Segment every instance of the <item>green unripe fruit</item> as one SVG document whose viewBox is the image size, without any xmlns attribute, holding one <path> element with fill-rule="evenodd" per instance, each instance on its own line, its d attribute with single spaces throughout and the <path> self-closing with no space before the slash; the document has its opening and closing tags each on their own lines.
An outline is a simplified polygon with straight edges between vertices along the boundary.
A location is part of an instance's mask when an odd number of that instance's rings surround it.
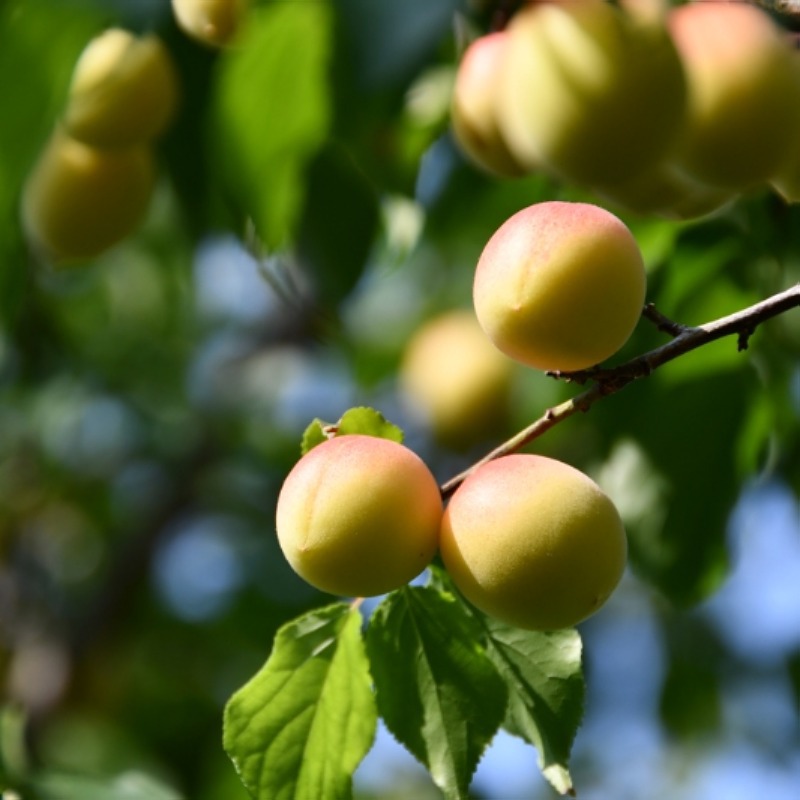
<svg viewBox="0 0 800 800">
<path fill-rule="evenodd" d="M 172 8 L 178 25 L 188 36 L 204 45 L 214 48 L 221 48 L 230 44 L 238 33 L 249 9 L 250 0 L 172 0 Z"/>
<path fill-rule="evenodd" d="M 137 36 L 125 30 L 113 28 L 94 38 L 84 50 L 73 71 L 63 122 L 71 137 L 93 146 L 107 148 L 118 148 L 149 142 L 164 132 L 175 113 L 179 92 L 177 74 L 170 55 L 162 41 L 155 35 Z"/>
<path fill-rule="evenodd" d="M 323 442 L 300 459 L 287 477 L 279 494 L 276 516 L 277 535 L 281 549 L 294 570 L 309 583 L 322 591 L 343 596 L 371 596 L 385 593 L 403 586 L 428 566 L 436 551 L 442 503 L 436 480 L 422 460 L 408 448 L 392 441 L 364 435 L 344 435 Z"/>
<path fill-rule="evenodd" d="M 22 198 L 22 216 L 23 226 L 31 243 L 43 256 L 57 263 L 66 263 L 93 258 L 132 233 L 144 217 L 155 186 L 156 170 L 153 156 L 149 148 L 143 146 L 106 150 L 90 147 L 57 130 L 46 145 L 24 186 Z"/>
<path fill-rule="evenodd" d="M 508 39 L 506 30 L 485 35 L 473 41 L 465 51 L 457 70 L 451 105 L 451 121 L 454 139 L 466 156 L 485 171 L 502 177 L 515 177 L 523 175 L 530 170 L 519 162 L 509 148 L 498 126 L 496 104 L 498 78 Z"/>
<path fill-rule="evenodd" d="M 484 464 L 468 477 L 452 497 L 443 515 L 439 550 L 447 570 L 457 588 L 475 607 L 500 620 L 518 627 L 536 630 L 554 630 L 573 626 L 598 610 L 613 592 L 624 571 L 627 555 L 627 544 L 624 528 L 614 504 L 590 478 L 571 466 L 549 458 L 532 455 L 509 455 Z"/>
<path fill-rule="evenodd" d="M 512 216 L 493 234 L 480 256 L 474 277 L 473 298 L 477 319 L 495 345 L 514 360 L 542 370 L 574 371 L 596 365 L 611 356 L 625 344 L 641 315 L 645 296 L 646 278 L 642 254 L 628 227 L 612 213 L 593 204 L 552 201 L 531 205 Z"/>
<path fill-rule="evenodd" d="M 689 86 L 687 125 L 678 150 L 680 165 L 694 178 L 709 185 L 738 190 L 754 187 L 771 179 L 791 156 L 800 138 L 800 89 L 793 52 L 778 27 L 764 11 L 748 3 L 693 3 L 673 9 L 668 18 L 669 28 L 684 64 Z"/>
<path fill-rule="evenodd" d="M 549 2 L 531 4 L 515 14 L 508 28 L 509 41 L 498 86 L 498 124 L 518 161 L 532 167 L 542 165 L 562 177 L 591 187 L 625 180 L 656 164 L 673 146 L 684 119 L 686 85 L 678 55 L 661 21 L 626 13 L 603 0 L 571 0 L 565 3 Z"/>
</svg>

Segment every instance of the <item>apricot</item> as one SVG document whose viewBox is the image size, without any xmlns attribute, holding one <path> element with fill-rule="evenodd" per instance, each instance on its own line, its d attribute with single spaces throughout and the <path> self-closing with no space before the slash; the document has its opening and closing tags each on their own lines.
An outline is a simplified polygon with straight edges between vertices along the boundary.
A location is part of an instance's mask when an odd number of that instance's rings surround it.
<svg viewBox="0 0 800 800">
<path fill-rule="evenodd" d="M 145 215 L 155 185 L 156 171 L 153 155 L 148 147 L 140 146 L 110 150 L 93 148 L 68 136 L 63 130 L 57 129 L 46 144 L 24 185 L 21 204 L 23 227 L 34 248 L 44 256 L 58 263 L 67 263 L 95 257 L 133 232 Z"/>
<path fill-rule="evenodd" d="M 473 297 L 477 320 L 498 349 L 521 363 L 543 370 L 573 371 L 593 366 L 610 357 L 625 344 L 640 317 L 645 297 L 646 277 L 642 255 L 632 233 L 618 217 L 603 208 L 587 203 L 549 201 L 528 206 L 505 221 L 492 236 L 480 255 L 474 278 Z"/>
<path fill-rule="evenodd" d="M 437 483 L 427 466 L 413 451 L 393 441 L 357 434 L 334 437 L 318 445 L 297 462 L 282 485 L 277 504 L 276 525 L 279 544 L 290 565 L 306 581 L 322 591 L 342 596 L 371 596 L 386 593 L 407 583 L 428 566 L 436 551 L 442 503 Z"/>
<path fill-rule="evenodd" d="M 535 630 L 554 630 L 573 626 L 597 611 L 609 598 L 622 576 L 627 558 L 627 541 L 622 521 L 612 501 L 587 475 L 564 463 L 544 456 L 516 454 L 499 458 L 477 468 L 454 493 L 443 515 L 440 538 L 440 555 L 455 585 L 468 601 L 485 613 L 514 626 Z"/>
<path fill-rule="evenodd" d="M 621 208 L 639 214 L 651 214 L 669 219 L 683 220 L 702 217 L 720 209 L 733 200 L 737 194 L 733 191 L 700 184 L 667 162 L 624 183 L 598 189 L 599 196 Z"/>
<path fill-rule="evenodd" d="M 509 148 L 498 126 L 496 106 L 497 82 L 508 37 L 507 31 L 498 31 L 477 38 L 465 50 L 457 70 L 451 104 L 451 122 L 454 139 L 461 150 L 471 161 L 488 173 L 504 177 L 515 177 L 523 175 L 530 170 L 519 162 Z"/>
<path fill-rule="evenodd" d="M 400 388 L 424 417 L 438 441 L 455 449 L 466 448 L 497 427 L 507 415 L 514 372 L 514 362 L 498 351 L 486 336 L 471 310 L 457 309 L 439 314 L 422 325 L 409 340 L 399 370 Z"/>
<path fill-rule="evenodd" d="M 772 188 L 788 203 L 795 203 L 800 202 L 800 136 L 790 148 L 788 158 L 779 168 L 769 182 Z M 793 66 L 796 79 L 800 85 L 800 50 L 793 49 Z"/>
<path fill-rule="evenodd" d="M 564 3 L 554 2 L 534 3 L 517 12 L 508 27 L 509 40 L 497 89 L 498 125 L 516 158 L 528 167 L 543 166 L 563 178 L 592 187 L 625 180 L 656 164 L 673 146 L 684 120 L 686 86 L 681 63 L 661 17 L 642 14 L 629 14 L 603 0 L 572 0 Z"/>
<path fill-rule="evenodd" d="M 748 3 L 725 2 L 721 3 L 693 3 L 675 8 L 668 14 L 668 26 L 685 68 L 689 87 L 687 124 L 679 144 L 677 159 L 690 176 L 712 186 L 740 190 L 756 186 L 769 180 L 789 157 L 800 135 L 800 90 L 793 52 L 778 27 L 766 12 Z"/>
<path fill-rule="evenodd" d="M 172 0 L 173 12 L 178 25 L 188 36 L 204 45 L 214 48 L 221 48 L 230 44 L 238 33 L 249 9 L 250 0 Z"/>
<path fill-rule="evenodd" d="M 112 28 L 91 40 L 76 63 L 71 80 L 63 122 L 71 137 L 97 147 L 124 147 L 151 141 L 164 132 L 175 113 L 179 97 L 178 77 L 170 55 L 160 38 L 152 34 L 139 37 L 124 29 Z"/>
</svg>

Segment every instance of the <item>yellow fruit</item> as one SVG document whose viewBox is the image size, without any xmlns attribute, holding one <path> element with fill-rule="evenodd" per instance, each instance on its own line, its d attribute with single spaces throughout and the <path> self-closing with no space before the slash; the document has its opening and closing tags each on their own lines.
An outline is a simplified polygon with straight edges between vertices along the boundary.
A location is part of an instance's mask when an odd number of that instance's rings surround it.
<svg viewBox="0 0 800 800">
<path fill-rule="evenodd" d="M 542 370 L 574 371 L 593 366 L 607 359 L 625 344 L 640 317 L 645 297 L 646 277 L 641 251 L 629 229 L 613 214 L 593 204 L 552 201 L 531 205 L 512 216 L 493 234 L 480 256 L 474 277 L 473 298 L 477 319 L 495 345 L 514 360 Z"/>
<path fill-rule="evenodd" d="M 216 48 L 221 48 L 231 43 L 241 26 L 249 8 L 249 0 L 172 0 L 173 13 L 179 26 L 187 35 L 205 45 Z"/>
<path fill-rule="evenodd" d="M 779 174 L 770 181 L 772 188 L 788 203 L 792 204 L 800 202 L 800 150 L 797 151 L 795 159 L 787 164 Z"/>
<path fill-rule="evenodd" d="M 712 3 L 693 3 L 673 9 L 668 18 L 669 28 L 684 64 L 689 86 L 687 125 L 677 155 L 681 166 L 695 179 L 713 186 L 737 190 L 753 187 L 771 179 L 790 156 L 800 137 L 800 90 L 793 52 L 779 29 L 766 12 L 748 3 L 716 2 Z"/>
<path fill-rule="evenodd" d="M 573 626 L 599 609 L 611 595 L 623 573 L 628 553 L 624 528 L 614 504 L 590 478 L 571 466 L 549 458 L 532 455 L 510 455 L 485 464 L 468 477 L 451 498 L 443 516 L 440 539 L 440 553 L 447 570 L 459 591 L 477 608 L 508 624 L 534 630 L 554 630 Z"/>
<path fill-rule="evenodd" d="M 112 28 L 93 39 L 84 50 L 73 71 L 63 122 L 71 137 L 97 147 L 124 147 L 151 141 L 164 132 L 175 113 L 179 96 L 178 79 L 170 54 L 161 40 L 155 35 L 137 36 L 125 30 Z"/>
<path fill-rule="evenodd" d="M 626 13 L 603 0 L 533 3 L 516 13 L 508 28 L 509 40 L 497 89 L 499 126 L 517 160 L 531 167 L 542 165 L 562 177 L 591 187 L 625 180 L 656 164 L 673 147 L 684 118 L 686 85 L 678 55 L 660 19 Z"/>
<path fill-rule="evenodd" d="M 144 216 L 155 185 L 156 173 L 153 155 L 147 146 L 139 146 L 116 150 L 102 150 L 90 147 L 57 130 L 47 143 L 25 183 L 22 199 L 22 217 L 24 229 L 33 246 L 47 258 L 60 263 L 89 259 L 98 255 L 133 232 Z"/>
<path fill-rule="evenodd" d="M 276 517 L 278 541 L 290 565 L 306 581 L 322 591 L 342 596 L 371 596 L 385 593 L 406 584 L 428 566 L 436 551 L 442 503 L 437 483 L 424 462 L 405 446 L 384 439 L 361 435 L 344 435 L 326 441 L 314 448 L 299 461 L 288 475 L 279 494 Z"/>
<path fill-rule="evenodd" d="M 485 171 L 502 177 L 518 177 L 530 171 L 515 158 L 498 127 L 496 109 L 497 81 L 508 37 L 507 31 L 499 31 L 481 37 L 473 41 L 465 51 L 457 70 L 451 105 L 451 121 L 454 139 L 466 156 Z"/>
<path fill-rule="evenodd" d="M 455 310 L 443 313 L 428 321 L 417 330 L 409 341 L 399 371 L 401 387 L 412 403 L 422 412 L 436 438 L 442 443 L 454 448 L 468 447 L 496 427 L 506 417 L 514 369 L 513 362 L 497 350 L 485 335 L 471 310 Z"/>
<path fill-rule="evenodd" d="M 665 163 L 652 170 L 642 174 L 625 183 L 598 189 L 598 195 L 623 209 L 644 215 L 651 214 L 665 218 L 681 220 L 698 218 L 711 213 L 725 206 L 735 198 L 736 193 L 731 190 L 710 187 L 692 180 L 688 175 L 679 171 L 670 163 Z"/>
</svg>

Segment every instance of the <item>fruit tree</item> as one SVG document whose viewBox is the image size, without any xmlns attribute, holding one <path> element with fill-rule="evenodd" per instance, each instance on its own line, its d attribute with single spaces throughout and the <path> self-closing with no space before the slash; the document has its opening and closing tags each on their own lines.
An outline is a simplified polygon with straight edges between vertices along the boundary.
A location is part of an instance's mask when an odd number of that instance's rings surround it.
<svg viewBox="0 0 800 800">
<path fill-rule="evenodd" d="M 0 6 L 0 639 L 0 800 L 537 800 L 565 795 L 593 798 L 797 797 L 800 773 L 800 0 L 8 0 Z"/>
</svg>

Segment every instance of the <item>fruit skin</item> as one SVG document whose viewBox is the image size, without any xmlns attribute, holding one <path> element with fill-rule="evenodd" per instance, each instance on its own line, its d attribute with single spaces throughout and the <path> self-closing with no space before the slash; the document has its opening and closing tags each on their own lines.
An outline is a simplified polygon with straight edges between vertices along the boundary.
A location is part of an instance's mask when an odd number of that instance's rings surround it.
<svg viewBox="0 0 800 800">
<path fill-rule="evenodd" d="M 562 178 L 591 187 L 624 181 L 655 165 L 673 146 L 682 126 L 685 109 L 686 85 L 681 62 L 661 20 L 625 13 L 603 0 L 571 0 L 565 3 L 551 2 L 531 4 L 515 14 L 508 28 L 509 40 L 497 89 L 498 118 L 501 130 L 518 161 L 533 168 L 540 164 Z"/>
<path fill-rule="evenodd" d="M 732 2 L 694 3 L 672 9 L 668 17 L 668 26 L 685 66 L 689 87 L 687 125 L 678 149 L 679 164 L 690 176 L 703 183 L 728 189 L 743 190 L 768 181 L 790 157 L 800 135 L 800 87 L 792 49 L 768 14 L 751 4 Z"/>
<path fill-rule="evenodd" d="M 238 32 L 249 9 L 250 0 L 172 0 L 173 13 L 180 28 L 190 37 L 204 45 L 214 48 L 221 48 L 230 44 Z"/>
<path fill-rule="evenodd" d="M 788 203 L 800 203 L 800 135 L 790 147 L 789 156 L 769 182 L 772 188 Z M 792 49 L 792 63 L 798 88 L 800 86 L 800 50 Z"/>
<path fill-rule="evenodd" d="M 278 543 L 293 569 L 310 584 L 323 591 L 341 596 L 371 596 L 385 593 L 403 586 L 427 567 L 435 554 L 442 511 L 442 501 L 436 481 L 424 462 L 408 448 L 393 441 L 357 434 L 334 437 L 317 446 L 298 461 L 285 480 L 279 495 L 276 514 Z"/>
<path fill-rule="evenodd" d="M 145 145 L 107 151 L 90 147 L 70 137 L 62 129 L 56 129 L 45 146 L 27 179 L 23 190 L 21 208 L 23 227 L 34 248 L 47 258 L 61 264 L 93 258 L 132 233 L 143 219 L 155 186 L 156 168 L 151 150 Z"/>
<path fill-rule="evenodd" d="M 498 348 L 516 361 L 543 370 L 575 371 L 596 365 L 611 356 L 625 344 L 641 315 L 646 291 L 646 275 L 641 252 L 630 230 L 613 213 L 592 204 L 550 201 L 529 206 L 506 220 L 488 241 L 478 261 L 473 286 L 473 300 L 479 324 Z"/>
<path fill-rule="evenodd" d="M 619 208 L 642 215 L 650 214 L 664 218 L 678 220 L 694 219 L 708 215 L 726 206 L 736 198 L 737 193 L 731 190 L 710 187 L 692 180 L 686 173 L 679 171 L 672 163 L 663 163 L 651 171 L 644 173 L 625 183 L 604 187 L 597 192 L 600 197 Z"/>
<path fill-rule="evenodd" d="M 507 416 L 515 364 L 494 347 L 481 328 L 472 310 L 456 309 L 436 315 L 417 329 L 407 344 L 399 370 L 400 385 L 408 398 L 424 415 L 436 439 L 441 443 L 454 449 L 465 449 L 497 427 Z"/>
<path fill-rule="evenodd" d="M 164 132 L 176 112 L 179 94 L 178 76 L 167 48 L 157 36 L 151 34 L 140 37 L 120 28 L 112 28 L 95 37 L 85 48 L 74 68 L 63 118 L 64 125 L 72 137 L 92 146 L 107 148 L 120 148 L 151 141 Z"/>
<path fill-rule="evenodd" d="M 497 82 L 508 38 L 508 31 L 498 31 L 477 38 L 465 50 L 457 70 L 451 104 L 451 122 L 454 138 L 458 146 L 471 161 L 488 173 L 503 177 L 517 177 L 526 174 L 530 170 L 515 158 L 498 126 L 496 106 Z"/>
<path fill-rule="evenodd" d="M 535 630 L 554 630 L 573 626 L 597 611 L 613 592 L 623 574 L 627 557 L 627 542 L 624 528 L 614 504 L 588 476 L 563 462 L 542 456 L 518 454 L 502 457 L 478 467 L 455 492 L 443 515 L 440 539 L 440 553 L 447 570 L 457 588 L 475 607 L 500 620 L 518 627 Z"/>
</svg>

